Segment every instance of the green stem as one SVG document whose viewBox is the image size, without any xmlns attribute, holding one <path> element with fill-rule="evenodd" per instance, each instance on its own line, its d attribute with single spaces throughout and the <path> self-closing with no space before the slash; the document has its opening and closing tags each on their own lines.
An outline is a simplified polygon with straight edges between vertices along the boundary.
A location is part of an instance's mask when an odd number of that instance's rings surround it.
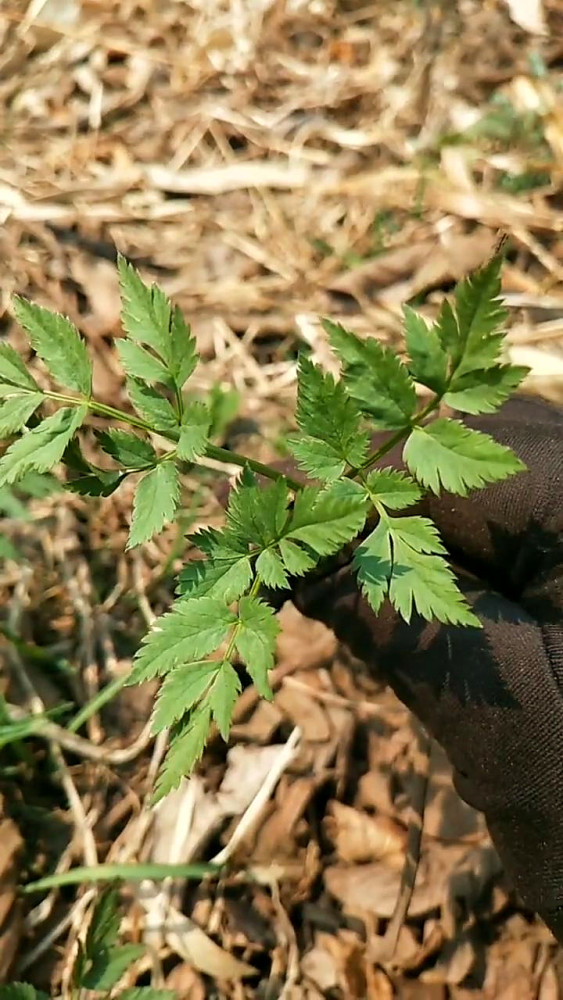
<svg viewBox="0 0 563 1000">
<path fill-rule="evenodd" d="M 293 491 L 301 491 L 304 484 L 284 474 L 270 466 L 223 448 L 213 445 L 208 445 L 205 453 L 207 457 L 214 459 L 220 462 L 234 464 L 242 467 L 249 466 L 256 473 L 274 481 L 284 480 Z"/>
<path fill-rule="evenodd" d="M 175 443 L 179 440 L 179 429 L 159 429 L 142 419 L 119 409 L 92 399 L 82 399 L 51 391 L 47 391 L 43 394 L 48 398 L 66 405 L 86 405 L 90 411 L 104 417 L 126 423 L 133 427 L 140 429 L 148 433 L 156 434 Z M 303 484 L 272 467 L 248 457 L 212 444 L 208 444 L 204 456 L 225 464 L 233 464 L 243 467 L 247 466 L 257 474 L 274 481 L 284 480 L 292 491 L 299 491 L 303 488 Z"/>
<path fill-rule="evenodd" d="M 360 474 L 377 462 L 395 447 L 405 437 L 416 427 L 420 425 L 425 418 L 439 406 L 442 398 L 442 394 L 434 396 L 419 412 L 412 420 L 410 424 L 407 428 L 402 428 L 393 435 L 379 448 L 373 451 L 359 468 L 351 470 L 346 474 L 354 478 L 359 478 Z"/>
<path fill-rule="evenodd" d="M 224 867 L 209 863 L 173 864 L 146 862 L 148 863 L 103 863 L 93 867 L 77 867 L 69 871 L 47 876 L 20 888 L 21 894 L 28 894 L 68 885 L 120 880 L 127 881 L 141 881 L 147 879 L 158 880 L 174 877 L 200 881 L 207 876 L 218 876 Z"/>
</svg>

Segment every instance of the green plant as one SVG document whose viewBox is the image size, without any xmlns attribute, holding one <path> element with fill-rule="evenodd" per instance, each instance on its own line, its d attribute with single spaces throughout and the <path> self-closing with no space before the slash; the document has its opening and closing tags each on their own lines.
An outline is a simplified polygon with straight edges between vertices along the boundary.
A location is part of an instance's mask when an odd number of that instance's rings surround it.
<svg viewBox="0 0 563 1000">
<path fill-rule="evenodd" d="M 106 889 L 96 902 L 84 941 L 79 943 L 78 951 L 72 970 L 71 993 L 73 1000 L 79 1000 L 84 991 L 93 992 L 99 1000 L 114 996 L 122 1000 L 175 1000 L 176 995 L 174 991 L 149 987 L 132 987 L 115 994 L 114 989 L 127 971 L 145 952 L 145 947 L 140 944 L 117 945 L 117 940 L 120 926 L 119 897 L 116 889 Z M 15 983 L 0 987 L 0 1000 L 48 1000 L 44 993 L 25 983 Z"/>
<path fill-rule="evenodd" d="M 70 321 L 17 297 L 15 314 L 59 389 L 43 390 L 10 345 L 0 345 L 0 433 L 16 436 L 0 460 L 0 489 L 18 482 L 32 470 L 43 473 L 62 462 L 67 471 L 66 488 L 87 496 L 108 496 L 129 476 L 137 478 L 128 547 L 143 544 L 174 518 L 179 503 L 181 470 L 206 464 L 207 459 L 244 468 L 236 489 L 231 492 L 224 529 L 204 528 L 191 537 L 203 559 L 188 561 L 180 575 L 177 599 L 144 639 L 126 683 L 135 684 L 157 677 L 163 679 L 153 713 L 154 732 L 171 727 L 170 747 L 156 788 L 157 799 L 175 787 L 200 757 L 213 722 L 226 740 L 241 682 L 235 663 L 240 660 L 262 696 L 271 697 L 268 673 L 273 663 L 278 624 L 262 588 L 287 588 L 292 577 L 302 577 L 370 528 L 353 555 L 359 584 L 376 612 L 387 597 L 407 622 L 413 614 L 474 628 L 480 624 L 460 593 L 437 530 L 428 517 L 402 514 L 427 491 L 448 490 L 461 495 L 524 470 L 521 462 L 508 448 L 438 411 L 441 404 L 469 414 L 495 411 L 519 384 L 528 370 L 501 362 L 506 314 L 500 300 L 500 261 L 498 257 L 457 287 L 452 305 L 446 299 L 432 327 L 410 308 L 404 308 L 407 363 L 373 337 L 364 340 L 328 319 L 323 323 L 343 370 L 339 381 L 301 356 L 298 368 L 297 432 L 289 437 L 289 447 L 308 479 L 305 484 L 255 460 L 217 446 L 210 438 L 211 412 L 207 401 L 190 399 L 184 389 L 198 362 L 196 343 L 181 314 L 157 287 L 148 288 L 124 258 L 119 259 L 124 337 L 115 343 L 125 370 L 131 411 L 122 411 L 92 398 L 92 368 L 84 341 Z M 80 435 L 88 417 L 105 418 L 109 423 L 93 432 L 111 467 L 95 465 L 83 455 Z M 380 467 L 384 455 L 402 442 L 405 472 Z M 119 687 L 115 681 L 70 725 L 74 730 Z M 374 451 L 370 443 L 372 430 L 387 432 L 386 441 Z M 429 389 L 429 398 L 421 405 L 414 383 Z M 271 481 L 263 488 L 258 477 Z"/>
</svg>

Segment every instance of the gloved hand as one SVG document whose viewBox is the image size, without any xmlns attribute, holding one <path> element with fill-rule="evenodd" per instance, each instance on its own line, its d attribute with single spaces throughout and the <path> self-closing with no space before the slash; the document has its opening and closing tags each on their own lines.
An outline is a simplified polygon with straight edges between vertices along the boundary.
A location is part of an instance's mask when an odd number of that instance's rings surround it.
<svg viewBox="0 0 563 1000">
<path fill-rule="evenodd" d="M 527 906 L 537 911 L 563 944 L 563 411 L 539 401 L 520 397 L 507 403 L 497 415 L 467 418 L 467 425 L 485 431 L 520 455 L 529 471 L 462 498 L 448 494 L 425 498 L 419 509 L 434 519 L 459 573 L 460 585 L 483 624 L 483 630 L 430 624 L 415 616 L 408 626 L 387 603 L 377 617 L 359 592 L 350 564 L 327 569 L 326 575 L 299 582 L 291 597 L 302 613 L 326 623 L 357 658 L 384 678 L 446 751 L 454 768 L 456 788 L 463 799 L 484 813 L 493 840 L 507 872 Z M 384 465 L 400 461 L 400 452 L 383 460 Z"/>
</svg>

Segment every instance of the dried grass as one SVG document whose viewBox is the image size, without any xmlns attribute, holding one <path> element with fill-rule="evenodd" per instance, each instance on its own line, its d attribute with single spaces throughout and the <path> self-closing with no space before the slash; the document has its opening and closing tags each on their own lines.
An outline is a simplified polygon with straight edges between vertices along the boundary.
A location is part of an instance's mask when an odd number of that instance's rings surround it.
<svg viewBox="0 0 563 1000">
<path fill-rule="evenodd" d="M 242 416 L 254 419 L 261 432 L 244 443 L 259 456 L 270 456 L 295 394 L 295 354 L 303 341 L 323 363 L 331 363 L 318 317 L 324 314 L 398 345 L 401 303 L 414 296 L 428 315 L 435 313 L 444 290 L 487 257 L 500 229 L 510 234 L 513 249 L 503 279 L 511 314 L 510 349 L 515 360 L 533 367 L 526 389 L 563 401 L 563 116 L 561 108 L 563 21 L 557 0 L 534 6 L 542 34 L 529 34 L 513 20 L 517 5 L 504 3 L 324 0 L 31 0 L 4 0 L 0 12 L 0 249 L 2 257 L 0 316 L 4 333 L 20 344 L 10 317 L 10 297 L 15 290 L 72 316 L 86 335 L 95 358 L 96 393 L 118 403 L 123 389 L 111 339 L 120 332 L 117 285 L 111 261 L 115 246 L 135 261 L 185 308 L 206 362 L 198 373 L 199 389 L 217 382 L 240 389 Z M 351 764 L 351 704 L 367 700 L 345 665 L 335 668 L 342 683 L 334 691 L 324 676 L 322 650 L 301 685 L 312 682 L 331 737 L 306 740 L 301 772 L 286 777 L 267 819 L 264 844 L 289 851 L 281 869 L 281 891 L 241 896 L 236 920 L 226 903 L 210 922 L 224 947 L 253 964 L 287 997 L 314 997 L 333 987 L 349 995 L 389 996 L 391 978 L 400 997 L 404 985 L 392 969 L 374 971 L 359 933 L 341 928 L 329 947 L 320 915 L 335 921 L 333 904 L 316 890 L 326 843 L 315 833 L 315 810 L 325 809 L 316 792 L 330 777 L 333 798 Z M 170 537 L 152 543 L 136 561 L 122 554 L 130 496 L 122 495 L 95 510 L 75 498 L 35 503 L 36 525 L 4 525 L 19 536 L 36 570 L 27 587 L 20 628 L 23 639 L 81 667 L 71 684 L 79 699 L 125 668 L 146 620 L 170 599 L 169 580 L 153 582 L 170 551 Z M 101 846 L 137 822 L 147 761 L 124 773 L 95 760 L 73 769 Z M 424 945 L 402 940 L 402 968 L 415 970 L 442 953 L 434 980 L 455 999 L 461 969 L 472 967 L 476 944 L 461 938 L 457 954 L 443 951 L 444 926 L 427 919 Z M 89 738 L 114 748 L 143 731 L 150 696 L 129 694 L 90 728 Z M 490 981 L 499 982 L 517 939 L 530 990 L 554 974 L 548 960 L 534 965 L 530 957 L 541 931 L 527 938 L 507 922 L 500 945 L 488 955 Z M 387 764 L 375 751 L 369 761 L 390 771 L 406 767 L 409 729 L 396 723 L 397 706 L 382 702 L 393 736 Z M 255 741 L 276 731 L 276 720 L 253 717 L 248 697 L 236 737 Z M 45 908 L 22 952 L 34 953 L 38 940 L 57 941 L 48 928 L 70 922 Z M 13 607 L 22 571 L 6 562 L 0 580 L 2 601 Z M 41 960 L 33 967 L 37 982 L 54 988 L 66 972 Z M 292 892 L 305 902 L 298 945 L 287 917 Z M 257 910 L 275 937 L 272 964 L 266 969 L 270 938 L 250 940 Z M 33 667 L 33 679 L 46 705 L 60 696 L 43 672 Z M 298 689 L 283 685 L 275 718 L 292 722 L 291 695 Z M 253 986 L 221 989 L 221 996 L 255 996 Z M 358 716 L 372 735 L 373 715 L 359 707 Z M 292 787 L 296 805 L 291 817 L 282 802 Z M 67 867 L 81 848 L 77 842 L 60 862 Z M 218 765 L 211 755 L 205 767 L 210 782 Z M 195 975 L 189 996 L 205 995 Z M 498 888 L 491 913 L 505 906 Z M 311 955 L 299 971 L 300 947 Z M 104 579 L 101 608 L 93 599 Z M 191 914 L 205 913 L 203 897 Z"/>
</svg>

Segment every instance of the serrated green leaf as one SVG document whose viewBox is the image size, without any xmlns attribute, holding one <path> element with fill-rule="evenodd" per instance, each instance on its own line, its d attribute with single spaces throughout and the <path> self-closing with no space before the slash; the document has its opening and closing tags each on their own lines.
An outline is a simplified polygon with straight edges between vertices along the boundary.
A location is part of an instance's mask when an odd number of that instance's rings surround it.
<svg viewBox="0 0 563 1000">
<path fill-rule="evenodd" d="M 168 672 L 161 687 L 156 700 L 152 723 L 153 732 L 158 732 L 172 725 L 180 719 L 197 704 L 209 688 L 221 668 L 221 661 L 204 660 L 182 664 Z"/>
<path fill-rule="evenodd" d="M 198 360 L 196 342 L 178 307 L 173 307 L 163 292 L 156 286 L 147 286 L 133 267 L 120 256 L 118 263 L 122 296 L 122 320 L 124 328 L 132 340 L 149 346 L 158 354 L 164 365 L 151 365 L 151 356 L 146 352 L 134 351 L 126 347 L 120 350 L 126 370 L 132 376 L 150 381 L 162 381 L 176 387 L 179 392 L 194 370 Z"/>
<path fill-rule="evenodd" d="M 366 487 L 372 502 L 382 505 L 390 510 L 403 509 L 417 502 L 422 497 L 422 491 L 412 478 L 404 473 L 389 467 L 389 468 L 371 470 L 366 479 Z"/>
<path fill-rule="evenodd" d="M 416 395 L 413 382 L 407 368 L 393 351 L 374 338 L 361 339 L 338 324 L 325 320 L 322 324 L 328 333 L 333 348 L 343 364 L 345 386 L 348 392 L 359 405 L 362 411 L 370 415 L 374 424 L 381 429 L 396 430 L 408 426 L 416 407 Z"/>
<path fill-rule="evenodd" d="M 527 376 L 530 369 L 523 366 L 508 365 L 495 365 L 485 370 L 476 370 L 457 377 L 453 379 L 451 390 L 446 393 L 444 397 L 445 403 L 457 410 L 471 414 L 490 413 L 499 408 Z"/>
<path fill-rule="evenodd" d="M 206 405 L 199 402 L 194 402 L 186 405 L 182 417 L 182 422 L 180 430 L 180 435 L 177 446 L 177 452 L 180 458 L 187 461 L 193 461 L 205 451 L 208 442 L 211 417 Z"/>
<path fill-rule="evenodd" d="M 74 473 L 79 473 L 76 477 L 68 481 L 65 485 L 66 490 L 80 495 L 91 496 L 109 496 L 118 488 L 127 473 L 104 470 L 95 466 L 86 459 L 81 450 L 79 441 L 74 437 L 66 448 L 62 458 L 63 464 Z"/>
<path fill-rule="evenodd" d="M 128 336 L 133 340 L 152 347 L 162 358 L 166 359 L 170 339 L 171 305 L 164 293 L 155 285 L 149 286 L 145 284 L 137 270 L 121 255 L 118 258 L 118 266 L 122 303 L 121 317 L 123 326 Z"/>
<path fill-rule="evenodd" d="M 32 985 L 25 983 L 15 983 L 0 985 L 0 1000 L 49 1000 L 48 996 L 43 991 L 37 990 Z"/>
<path fill-rule="evenodd" d="M 183 596 L 195 597 L 206 596 L 217 598 L 228 604 L 237 599 L 247 590 L 252 578 L 252 569 L 250 560 L 246 552 L 233 551 L 225 545 L 224 549 L 218 545 L 211 557 L 203 560 L 192 560 L 183 568 L 179 575 L 178 593 Z M 192 538 L 198 545 L 198 535 Z"/>
<path fill-rule="evenodd" d="M 161 531 L 164 526 L 172 520 L 179 501 L 180 494 L 178 469 L 173 461 L 163 461 L 140 479 L 135 492 L 130 530 L 126 548 L 130 549 L 147 541 Z"/>
<path fill-rule="evenodd" d="M 217 649 L 226 638 L 230 629 L 237 620 L 236 615 L 220 601 L 207 597 L 198 597 L 187 601 L 181 600 L 177 601 L 170 612 L 160 617 L 146 637 L 134 660 L 134 670 L 127 684 L 139 683 L 157 676 L 161 676 L 180 664 L 200 660 Z"/>
<path fill-rule="evenodd" d="M 489 435 L 465 427 L 462 423 L 446 418 L 441 418 L 424 427 L 416 428 L 410 434 L 403 451 L 403 457 L 411 473 L 425 486 L 437 494 L 442 489 L 465 496 L 470 489 L 483 487 L 488 483 L 497 482 L 525 469 L 524 464 L 510 449 L 496 442 Z"/>
<path fill-rule="evenodd" d="M 35 411 L 43 400 L 43 395 L 39 392 L 27 392 L 23 395 L 14 395 L 4 399 L 0 406 L 0 437 L 7 436 L 20 430 Z"/>
<path fill-rule="evenodd" d="M 229 662 L 223 661 L 209 693 L 208 702 L 211 708 L 214 719 L 224 741 L 228 739 L 234 708 L 241 690 L 241 681 L 237 672 Z"/>
<path fill-rule="evenodd" d="M 278 540 L 284 530 L 288 517 L 289 491 L 284 480 L 279 480 L 263 488 L 258 487 L 252 474 L 246 472 L 236 488 L 230 492 L 227 513 L 227 524 L 230 531 L 241 540 L 264 548 Z"/>
<path fill-rule="evenodd" d="M 119 996 L 119 1000 L 178 1000 L 177 994 L 175 990 L 157 989 L 150 987 L 133 987 L 120 992 Z"/>
<path fill-rule="evenodd" d="M 481 627 L 479 620 L 471 610 L 457 586 L 453 572 L 444 558 L 439 555 L 418 552 L 396 537 L 393 543 L 393 568 L 389 588 L 389 596 L 393 605 L 407 622 L 411 620 L 413 608 L 425 619 L 458 625 Z"/>
<path fill-rule="evenodd" d="M 296 496 L 293 511 L 289 525 L 284 534 L 288 539 L 303 542 L 320 556 L 333 554 L 354 538 L 362 529 L 366 519 L 367 507 L 365 495 L 361 487 L 351 480 L 341 480 L 321 492 L 312 487 L 306 487 Z"/>
<path fill-rule="evenodd" d="M 310 475 L 330 481 L 342 475 L 348 465 L 354 468 L 361 466 L 367 455 L 369 444 L 368 433 L 361 429 L 361 414 L 355 403 L 348 395 L 342 382 L 336 382 L 331 374 L 324 372 L 303 355 L 299 362 L 299 381 L 297 415 L 297 423 L 303 433 L 288 437 L 288 445 L 298 462 Z"/>
<path fill-rule="evenodd" d="M 0 487 L 6 484 L 13 483 L 20 479 L 29 471 L 46 472 L 59 462 L 69 442 L 83 422 L 88 412 L 86 405 L 75 408 L 62 408 L 12 443 L 0 460 Z"/>
<path fill-rule="evenodd" d="M 279 550 L 285 566 L 289 574 L 297 576 L 301 576 L 305 574 L 315 566 L 317 559 L 313 558 L 311 554 L 303 550 L 300 546 L 289 540 L 284 538 L 279 541 Z"/>
<path fill-rule="evenodd" d="M 408 367 L 414 379 L 419 383 L 425 386 L 440 394 L 446 387 L 448 371 L 448 357 L 440 342 L 436 329 L 427 325 L 423 317 L 407 306 L 403 307 L 406 345 L 410 360 Z"/>
<path fill-rule="evenodd" d="M 66 317 L 50 311 L 16 296 L 14 300 L 14 309 L 17 320 L 28 334 L 33 348 L 46 365 L 53 378 L 60 384 L 77 391 L 89 399 L 92 386 L 92 364 L 85 344 L 74 325 Z"/>
<path fill-rule="evenodd" d="M 268 672 L 273 667 L 276 645 L 276 639 L 280 629 L 272 608 L 260 599 L 245 595 L 239 600 L 238 617 L 239 625 L 235 634 L 235 645 L 256 688 L 263 697 L 271 699 L 272 693 L 268 678 Z"/>
<path fill-rule="evenodd" d="M 32 470 L 18 481 L 18 492 L 30 497 L 38 499 L 42 499 L 52 495 L 55 492 L 61 491 L 61 484 L 54 476 L 49 473 L 38 473 Z"/>
<path fill-rule="evenodd" d="M 127 474 L 116 472 L 107 472 L 103 470 L 99 470 L 85 475 L 80 475 L 65 484 L 65 489 L 69 492 L 82 496 L 97 497 L 107 497 L 113 494 L 119 487 Z"/>
<path fill-rule="evenodd" d="M 273 549 L 265 549 L 259 555 L 256 562 L 256 570 L 265 586 L 273 589 L 280 588 L 285 588 L 289 586 L 289 580 L 281 558 Z"/>
<path fill-rule="evenodd" d="M 121 919 L 119 909 L 119 892 L 114 886 L 103 891 L 96 903 L 88 929 L 85 942 L 85 956 L 92 959 L 100 950 L 109 948 L 115 944 L 119 931 Z"/>
<path fill-rule="evenodd" d="M 173 381 L 165 363 L 153 354 L 134 341 L 124 338 L 114 341 L 125 373 L 133 378 L 150 383 L 159 382 L 165 385 L 172 385 Z"/>
<path fill-rule="evenodd" d="M 166 431 L 178 428 L 178 418 L 169 400 L 160 394 L 152 387 L 135 378 L 127 377 L 126 382 L 127 391 L 132 404 L 139 416 L 157 430 Z"/>
<path fill-rule="evenodd" d="M 340 458 L 333 445 L 314 437 L 302 434 L 289 434 L 286 440 L 287 446 L 297 462 L 298 466 L 314 478 L 330 482 L 342 475 L 346 468 L 346 461 Z"/>
<path fill-rule="evenodd" d="M 126 944 L 120 947 L 103 949 L 93 956 L 91 966 L 83 976 L 80 984 L 82 988 L 100 991 L 109 990 L 116 985 L 133 963 L 145 954 L 145 947 L 140 944 Z"/>
<path fill-rule="evenodd" d="M 157 802 L 179 785 L 183 777 L 190 773 L 197 761 L 201 758 L 209 732 L 211 723 L 211 712 L 209 706 L 204 704 L 197 708 L 180 728 L 178 733 L 174 735 L 157 781 L 155 793 L 153 797 L 153 804 Z"/>
<path fill-rule="evenodd" d="M 443 305 L 436 324 L 436 331 L 444 348 L 451 358 L 454 373 L 458 376 L 470 371 L 489 368 L 498 361 L 503 339 L 502 327 L 508 315 L 499 297 L 501 286 L 500 280 L 501 258 L 495 257 L 485 266 L 457 285 L 455 295 L 455 320 L 450 306 Z"/>
<path fill-rule="evenodd" d="M 154 465 L 157 460 L 156 452 L 152 446 L 146 439 L 142 439 L 130 432 L 115 428 L 111 428 L 106 431 L 98 432 L 97 438 L 102 450 L 108 454 L 127 469 L 134 470 L 141 470 Z"/>
<path fill-rule="evenodd" d="M 177 306 L 173 308 L 171 324 L 170 352 L 168 360 L 169 368 L 177 387 L 180 391 L 183 386 L 195 369 L 198 360 L 197 345 L 190 328 L 185 322 L 181 310 Z"/>
<path fill-rule="evenodd" d="M 360 543 L 354 554 L 353 565 L 357 572 L 358 579 L 361 589 L 374 611 L 378 612 L 387 594 L 393 566 L 392 561 L 390 537 L 386 521 L 381 520 L 373 531 Z"/>
<path fill-rule="evenodd" d="M 390 535 L 394 546 L 402 541 L 415 551 L 424 553 L 445 554 L 446 550 L 439 534 L 437 527 L 431 519 L 423 516 L 408 516 L 410 517 L 393 518 L 388 521 Z"/>
<path fill-rule="evenodd" d="M 6 384 L 24 389 L 32 391 L 38 391 L 39 387 L 29 372 L 20 356 L 12 346 L 3 342 L 0 346 L 0 383 Z"/>
</svg>

